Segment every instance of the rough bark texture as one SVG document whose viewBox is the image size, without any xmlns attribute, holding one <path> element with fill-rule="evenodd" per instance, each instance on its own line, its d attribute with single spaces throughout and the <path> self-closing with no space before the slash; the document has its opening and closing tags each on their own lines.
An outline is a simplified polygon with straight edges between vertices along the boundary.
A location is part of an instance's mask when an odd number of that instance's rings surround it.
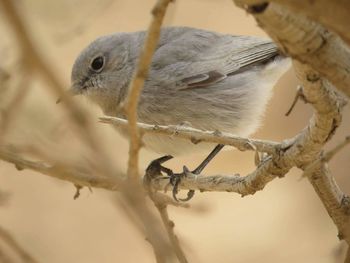
<svg viewBox="0 0 350 263">
<path fill-rule="evenodd" d="M 309 65 L 316 71 L 329 80 L 335 87 L 343 92 L 350 97 L 350 56 L 349 47 L 345 45 L 341 38 L 315 22 L 298 13 L 294 13 L 278 4 L 271 3 L 261 12 L 256 13 L 249 4 L 249 1 L 239 0 L 234 0 L 235 3 L 253 14 L 257 21 L 259 26 L 263 28 L 285 53 L 295 59 L 301 62 Z"/>
<path fill-rule="evenodd" d="M 345 40 L 350 45 L 350 33 L 348 25 L 350 24 L 350 2 L 347 0 L 307 0 L 303 1 L 289 0 L 271 0 L 267 1 L 277 3 L 289 8 L 293 11 L 298 14 L 302 14 L 306 16 L 328 28 L 332 30 Z M 244 0 L 239 2 L 249 6 L 262 4 L 267 2 L 266 0 Z"/>
</svg>

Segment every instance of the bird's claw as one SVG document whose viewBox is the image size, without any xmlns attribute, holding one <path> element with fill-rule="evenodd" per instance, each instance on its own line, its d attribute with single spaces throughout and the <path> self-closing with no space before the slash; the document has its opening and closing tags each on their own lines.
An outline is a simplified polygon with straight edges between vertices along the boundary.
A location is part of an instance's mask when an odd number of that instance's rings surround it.
<svg viewBox="0 0 350 263">
<path fill-rule="evenodd" d="M 174 157 L 170 155 L 166 155 L 166 156 L 161 157 L 152 161 L 148 166 L 146 169 L 146 174 L 144 178 L 144 183 L 147 187 L 148 186 L 151 180 L 163 172 L 168 176 L 171 185 L 173 186 L 172 193 L 174 200 L 179 201 L 185 202 L 190 200 L 194 195 L 195 191 L 193 190 L 189 190 L 186 198 L 177 198 L 178 191 L 178 187 L 180 183 L 182 178 L 188 173 L 191 171 L 185 166 L 183 168 L 183 172 L 181 173 L 175 173 L 170 169 L 166 167 L 162 166 L 163 163 L 173 158 Z"/>
<path fill-rule="evenodd" d="M 176 174 L 172 173 L 173 174 L 169 175 L 170 179 L 170 183 L 173 187 L 172 193 L 174 200 L 179 201 L 185 202 L 190 200 L 194 196 L 195 192 L 194 190 L 189 190 L 186 198 L 177 198 L 178 191 L 178 187 L 180 183 L 182 178 L 188 173 L 191 171 L 185 166 L 183 166 L 183 172 L 181 173 Z"/>
</svg>

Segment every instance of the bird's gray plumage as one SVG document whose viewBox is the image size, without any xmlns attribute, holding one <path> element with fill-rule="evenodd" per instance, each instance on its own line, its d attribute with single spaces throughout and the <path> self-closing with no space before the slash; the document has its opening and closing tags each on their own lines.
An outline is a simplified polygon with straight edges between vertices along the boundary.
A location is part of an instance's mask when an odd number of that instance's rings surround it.
<svg viewBox="0 0 350 263">
<path fill-rule="evenodd" d="M 171 125 L 178 125 L 185 122 L 196 128 L 207 130 L 218 130 L 244 136 L 251 134 L 258 126 L 260 117 L 270 96 L 271 89 L 278 79 L 288 69 L 289 60 L 279 55 L 276 45 L 268 39 L 249 36 L 239 36 L 225 35 L 198 29 L 183 27 L 170 27 L 162 29 L 158 45 L 153 58 L 149 74 L 140 98 L 138 113 L 139 121 L 152 124 Z M 145 36 L 145 31 L 129 33 L 119 33 L 98 38 L 82 51 L 74 64 L 72 72 L 72 88 L 75 93 L 82 93 L 99 105 L 106 115 L 119 116 L 118 106 L 125 98 L 128 86 L 131 80 Z M 188 141 L 147 134 L 144 138 L 145 145 L 156 151 L 169 154 L 175 154 L 194 148 L 200 148 L 206 144 L 192 145 Z M 105 57 L 105 63 L 101 72 L 94 72 L 90 67 L 91 61 L 98 56 Z"/>
</svg>

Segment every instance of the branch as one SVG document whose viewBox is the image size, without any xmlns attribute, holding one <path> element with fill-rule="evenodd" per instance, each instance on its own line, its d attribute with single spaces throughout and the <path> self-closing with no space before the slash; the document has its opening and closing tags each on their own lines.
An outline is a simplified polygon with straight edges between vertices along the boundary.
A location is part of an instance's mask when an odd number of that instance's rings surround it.
<svg viewBox="0 0 350 263">
<path fill-rule="evenodd" d="M 312 185 L 315 191 L 321 200 L 327 211 L 329 215 L 332 219 L 338 229 L 338 238 L 341 240 L 345 239 L 347 243 L 350 244 L 350 236 L 348 232 L 348 228 L 350 211 L 350 198 L 341 191 L 334 178 L 330 172 L 326 163 L 319 162 L 310 169 L 305 170 L 304 176 L 306 176 Z"/>
<path fill-rule="evenodd" d="M 305 1 L 285 0 L 269 0 L 268 2 L 272 2 L 280 4 L 289 8 L 298 14 L 302 14 L 320 23 L 324 26 L 333 30 L 349 44 L 350 44 L 350 34 L 349 29 L 350 19 L 349 15 L 350 11 L 350 2 L 346 0 L 335 0 L 331 1 L 327 0 Z M 245 0 L 241 1 L 250 6 L 254 6 L 265 3 L 268 1 L 264 0 Z"/>
<path fill-rule="evenodd" d="M 279 175 L 274 175 L 268 172 L 273 169 L 271 161 L 265 161 L 260 167 L 250 174 L 246 176 L 242 177 L 238 174 L 234 175 L 213 175 L 209 176 L 203 175 L 198 175 L 190 173 L 186 173 L 186 177 L 185 175 L 178 186 L 179 189 L 194 190 L 199 190 L 202 192 L 208 191 L 223 192 L 232 192 L 240 194 L 242 197 L 248 195 L 252 195 L 256 192 L 263 189 L 267 184 Z M 168 178 L 163 177 L 155 175 L 153 179 L 150 184 L 153 189 L 161 191 L 167 188 L 170 183 Z"/>
<path fill-rule="evenodd" d="M 150 133 L 157 134 L 174 137 L 178 137 L 183 139 L 187 139 L 196 144 L 203 142 L 208 142 L 217 144 L 221 144 L 230 145 L 242 151 L 248 150 L 252 150 L 260 152 L 264 152 L 272 155 L 276 154 L 277 149 L 283 145 L 275 142 L 255 139 L 244 138 L 227 133 L 216 131 L 205 131 L 189 127 L 178 125 L 180 126 L 173 126 L 153 125 L 142 123 L 137 123 L 137 126 L 141 133 Z M 100 122 L 115 125 L 119 127 L 126 128 L 127 126 L 127 121 L 123 119 L 115 117 L 105 116 L 100 118 Z"/>
<path fill-rule="evenodd" d="M 337 226 L 339 231 L 344 239 L 350 244 L 350 236 L 344 231 L 346 223 L 349 219 L 349 215 L 350 205 L 346 196 L 342 192 L 329 172 L 323 168 L 319 170 L 317 166 L 313 166 L 310 170 L 310 164 L 322 162 L 322 149 L 325 144 L 332 136 L 339 125 L 341 120 L 341 110 L 345 104 L 345 100 L 333 89 L 329 82 L 323 79 L 314 71 L 306 66 L 295 62 L 295 67 L 297 74 L 303 85 L 303 95 L 308 103 L 314 107 L 315 112 L 308 126 L 300 133 L 292 139 L 282 142 L 282 145 L 289 145 L 284 148 L 280 148 L 277 154 L 269 157 L 262 162 L 254 172 L 245 177 L 233 176 L 205 176 L 189 174 L 181 180 L 180 187 L 188 189 L 198 189 L 202 191 L 219 191 L 236 192 L 242 195 L 253 194 L 258 190 L 263 189 L 266 184 L 275 178 L 283 176 L 293 167 L 297 167 L 310 173 L 309 179 L 331 217 Z M 163 189 L 168 185 L 169 181 L 158 175 L 153 175 L 152 186 L 156 189 Z"/>
<path fill-rule="evenodd" d="M 47 59 L 40 54 L 39 50 L 35 45 L 29 33 L 27 32 L 25 23 L 22 18 L 23 17 L 16 6 L 14 1 L 8 0 L 0 0 L 0 4 L 4 11 L 4 13 L 7 17 L 10 26 L 12 26 L 15 37 L 20 47 L 20 50 L 24 59 L 26 59 L 25 64 L 30 67 L 29 72 L 37 72 L 48 84 L 47 88 L 49 88 L 54 95 L 61 97 L 66 107 L 67 112 L 72 119 L 76 123 L 81 136 L 90 147 L 94 155 L 94 158 L 99 166 L 99 168 L 103 174 L 113 177 L 114 176 L 114 172 L 108 161 L 106 154 L 103 150 L 99 141 L 91 125 L 91 122 L 87 116 L 77 103 L 74 102 L 72 98 L 63 88 L 64 86 L 59 78 L 56 77 L 55 71 L 51 66 Z"/>
<path fill-rule="evenodd" d="M 304 98 L 314 106 L 315 113 L 310 122 L 309 127 L 296 137 L 292 147 L 285 152 L 283 159 L 289 163 L 293 163 L 304 171 L 326 209 L 339 231 L 339 237 L 345 239 L 350 245 L 350 235 L 345 231 L 350 209 L 349 198 L 343 194 L 325 165 L 322 161 L 322 146 L 331 138 L 341 121 L 340 111 L 345 104 L 344 100 L 333 89 L 332 85 L 326 80 L 321 78 L 320 73 L 324 76 L 337 88 L 350 97 L 350 76 L 349 72 L 350 64 L 350 55 L 348 47 L 343 43 L 341 39 L 321 26 L 301 15 L 289 11 L 274 3 L 267 3 L 255 6 L 249 6 L 249 0 L 234 0 L 234 2 L 252 13 L 261 27 L 270 35 L 285 52 L 295 59 L 311 66 L 314 70 L 307 66 L 299 63 L 295 63 L 296 72 L 303 85 Z M 278 164 L 285 168 L 285 163 L 279 159 Z M 293 160 L 286 158 L 288 154 Z"/>
<path fill-rule="evenodd" d="M 178 239 L 174 231 L 175 223 L 169 219 L 169 217 L 167 209 L 167 204 L 158 198 L 154 198 L 152 193 L 150 193 L 150 197 L 153 201 L 161 216 L 162 221 L 165 228 L 167 232 L 171 244 L 178 259 L 180 263 L 186 263 L 188 262 L 184 253 L 181 247 Z"/>
<path fill-rule="evenodd" d="M 157 45 L 160 34 L 160 28 L 166 12 L 167 7 L 172 0 L 158 0 L 158 1 L 152 11 L 153 19 L 148 29 L 143 49 L 140 55 L 136 71 L 129 87 L 124 110 L 125 110 L 129 125 L 128 130 L 130 139 L 129 150 L 129 154 L 128 169 L 127 173 L 129 178 L 138 179 L 138 169 L 139 149 L 141 148 L 140 139 L 137 127 L 137 108 L 140 95 L 146 78 L 147 78 L 150 64 Z"/>
<path fill-rule="evenodd" d="M 121 179 L 116 176 L 112 177 L 100 176 L 95 175 L 90 171 L 85 168 L 81 167 L 71 167 L 66 165 L 58 164 L 49 164 L 41 162 L 37 162 L 29 160 L 24 158 L 19 155 L 20 150 L 13 146 L 0 146 L 0 159 L 7 162 L 14 164 L 16 168 L 20 170 L 25 169 L 29 169 L 51 177 L 70 182 L 76 185 L 84 186 L 88 187 L 103 188 L 109 190 L 114 190 L 121 189 L 124 184 L 124 180 Z"/>
<path fill-rule="evenodd" d="M 128 179 L 132 181 L 133 188 L 129 190 L 138 192 L 142 190 L 138 173 L 139 151 L 141 147 L 141 142 L 137 124 L 137 109 L 140 95 L 146 79 L 148 75 L 149 67 L 151 63 L 153 55 L 157 46 L 160 34 L 160 30 L 168 5 L 173 0 L 158 0 L 152 11 L 153 18 L 147 32 L 147 34 L 142 51 L 140 55 L 136 71 L 132 79 L 128 90 L 128 94 L 124 108 L 128 122 L 129 146 L 129 155 L 127 173 Z M 164 262 L 168 255 L 167 255 L 155 241 L 160 241 L 158 240 L 150 240 L 156 257 L 157 262 Z M 177 256 L 179 256 L 178 251 L 174 248 L 172 248 Z M 148 224 L 152 224 L 154 222 L 148 222 L 145 226 L 148 230 Z M 152 233 L 149 233 L 148 238 L 153 238 Z M 145 199 L 139 198 L 137 204 Z M 181 257 L 179 260 L 183 262 Z"/>
<path fill-rule="evenodd" d="M 253 14 L 258 23 L 270 36 L 286 54 L 301 62 L 309 65 L 332 83 L 335 87 L 343 92 L 350 98 L 350 75 L 348 71 L 350 67 L 350 53 L 348 48 L 341 38 L 330 32 L 325 28 L 300 14 L 292 12 L 278 4 L 273 3 L 257 6 L 261 9 L 249 5 L 250 0 L 233 0 L 237 5 L 245 9 L 249 12 Z M 307 1 L 294 1 L 297 2 L 309 2 Z M 334 1 L 330 1 L 332 4 Z"/>
</svg>

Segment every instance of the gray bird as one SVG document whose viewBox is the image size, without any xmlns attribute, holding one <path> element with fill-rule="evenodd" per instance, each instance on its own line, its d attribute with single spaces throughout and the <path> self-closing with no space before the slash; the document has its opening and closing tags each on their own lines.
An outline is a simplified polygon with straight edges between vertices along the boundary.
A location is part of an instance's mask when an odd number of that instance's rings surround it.
<svg viewBox="0 0 350 263">
<path fill-rule="evenodd" d="M 149 74 L 143 89 L 138 107 L 138 120 L 145 123 L 163 125 L 177 125 L 184 123 L 198 129 L 233 133 L 240 136 L 247 136 L 253 133 L 258 127 L 266 105 L 271 95 L 271 90 L 280 77 L 290 66 L 290 60 L 280 54 L 276 45 L 268 39 L 249 36 L 238 36 L 223 34 L 185 27 L 170 27 L 162 29 L 158 45 L 153 58 Z M 145 31 L 127 33 L 118 33 L 98 38 L 82 51 L 74 63 L 71 77 L 72 85 L 71 94 L 82 94 L 98 105 L 106 115 L 124 117 L 119 107 L 126 97 L 128 88 L 146 35 Z M 191 153 L 198 150 L 209 149 L 215 145 L 207 143 L 194 144 L 187 140 L 152 134 L 146 134 L 143 138 L 145 147 L 159 153 L 175 155 L 186 153 Z M 218 152 L 223 146 L 218 146 L 214 152 Z"/>
</svg>

